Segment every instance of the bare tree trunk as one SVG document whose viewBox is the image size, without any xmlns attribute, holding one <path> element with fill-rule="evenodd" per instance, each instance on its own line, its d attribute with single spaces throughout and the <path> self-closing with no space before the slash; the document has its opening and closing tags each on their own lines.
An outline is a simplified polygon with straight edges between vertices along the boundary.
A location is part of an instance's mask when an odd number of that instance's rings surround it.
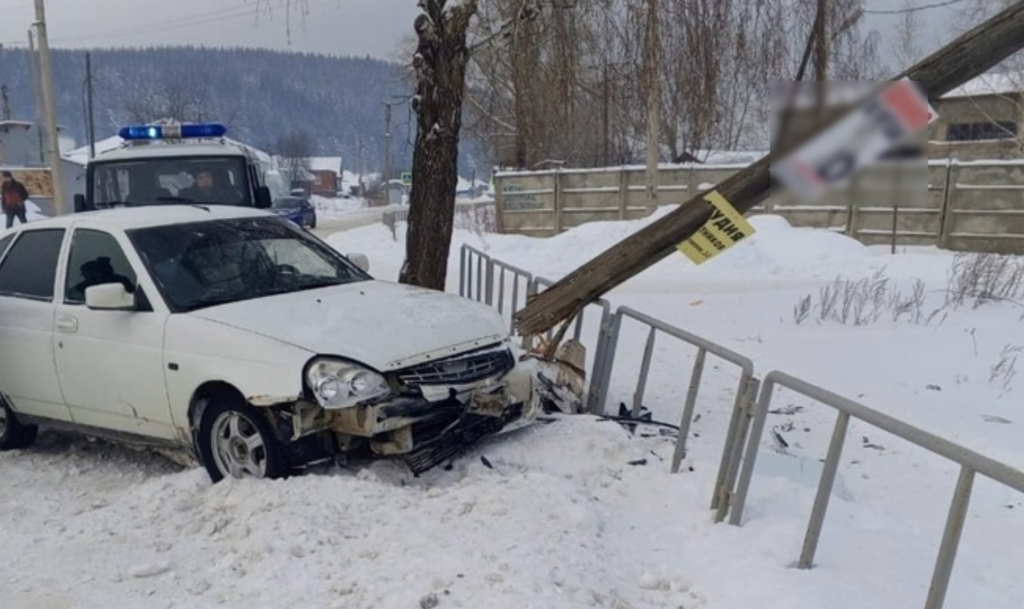
<svg viewBox="0 0 1024 609">
<path fill-rule="evenodd" d="M 457 186 L 457 158 L 466 72 L 469 53 L 466 42 L 469 24 L 477 10 L 477 0 L 463 0 L 448 6 L 448 0 L 421 0 L 422 13 L 414 23 L 419 42 L 413 64 L 416 72 L 417 94 L 413 101 L 413 109 L 417 115 L 417 132 L 413 160 L 414 179 L 411 191 L 405 261 L 399 278 L 400 282 L 442 291 L 445 289 L 454 217 L 454 204 Z"/>
</svg>

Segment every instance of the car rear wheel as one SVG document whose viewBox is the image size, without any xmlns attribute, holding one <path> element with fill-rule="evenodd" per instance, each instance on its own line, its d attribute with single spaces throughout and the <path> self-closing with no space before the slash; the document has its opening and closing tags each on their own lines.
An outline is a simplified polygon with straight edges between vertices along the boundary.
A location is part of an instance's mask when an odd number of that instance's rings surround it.
<svg viewBox="0 0 1024 609">
<path fill-rule="evenodd" d="M 218 398 L 207 403 L 202 411 L 198 437 L 198 448 L 203 464 L 214 484 L 227 477 L 238 478 L 267 478 L 272 479 L 282 477 L 287 471 L 285 455 L 269 423 L 259 411 L 240 399 Z"/>
<path fill-rule="evenodd" d="M 5 451 L 26 448 L 35 442 L 38 432 L 38 427 L 33 425 L 24 425 L 19 422 L 15 414 L 4 397 L 0 394 L 0 451 Z"/>
</svg>

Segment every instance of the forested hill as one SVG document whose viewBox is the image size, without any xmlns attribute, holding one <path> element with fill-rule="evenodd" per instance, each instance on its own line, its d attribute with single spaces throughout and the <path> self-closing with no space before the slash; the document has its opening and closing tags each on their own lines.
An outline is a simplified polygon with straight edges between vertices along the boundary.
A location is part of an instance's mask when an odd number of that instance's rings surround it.
<svg viewBox="0 0 1024 609">
<path fill-rule="evenodd" d="M 364 144 L 366 170 L 379 171 L 383 157 L 384 101 L 403 102 L 394 95 L 407 95 L 412 88 L 401 65 L 370 58 L 340 57 L 249 49 L 216 49 L 196 47 L 96 50 L 92 52 L 97 139 L 113 136 L 119 126 L 144 118 L 151 120 L 174 114 L 182 115 L 179 120 L 215 120 L 229 124 L 230 136 L 271 151 L 280 136 L 304 129 L 317 144 L 316 155 L 345 156 L 347 167 L 356 168 L 360 138 Z M 80 146 L 86 144 L 86 121 L 84 109 L 85 51 L 54 49 L 52 56 L 59 122 L 71 130 Z M 33 120 L 35 116 L 32 74 L 26 49 L 4 49 L 0 51 L 0 83 L 7 86 L 13 119 Z M 412 118 L 406 103 L 393 107 L 395 169 L 409 167 L 412 155 Z"/>
</svg>

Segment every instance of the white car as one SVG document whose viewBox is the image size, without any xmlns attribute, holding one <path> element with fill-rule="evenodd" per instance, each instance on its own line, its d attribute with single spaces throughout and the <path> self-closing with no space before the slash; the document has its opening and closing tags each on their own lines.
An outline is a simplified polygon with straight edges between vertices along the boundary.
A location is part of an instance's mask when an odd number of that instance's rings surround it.
<svg viewBox="0 0 1024 609">
<path fill-rule="evenodd" d="M 345 256 L 270 212 L 236 207 L 173 205 L 80 213 L 32 223 L 0 234 L 0 449 L 25 448 L 33 442 L 39 426 L 65 427 L 91 435 L 163 448 L 184 449 L 205 467 L 214 483 L 227 476 L 282 477 L 309 463 L 362 451 L 372 455 L 401 455 L 417 474 L 449 458 L 479 439 L 531 423 L 541 408 L 535 376 L 515 358 L 504 321 L 494 309 L 458 296 L 371 279 L 364 255 Z"/>
</svg>

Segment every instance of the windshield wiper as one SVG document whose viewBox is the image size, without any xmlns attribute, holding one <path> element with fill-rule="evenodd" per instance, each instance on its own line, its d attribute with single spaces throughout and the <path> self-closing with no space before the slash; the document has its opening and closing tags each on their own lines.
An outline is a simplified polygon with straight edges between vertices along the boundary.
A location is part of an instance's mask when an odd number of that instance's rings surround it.
<svg viewBox="0 0 1024 609">
<path fill-rule="evenodd" d="M 156 200 L 162 202 L 175 202 L 192 203 L 194 199 L 183 197 L 174 196 L 166 197 L 157 197 Z"/>
</svg>

